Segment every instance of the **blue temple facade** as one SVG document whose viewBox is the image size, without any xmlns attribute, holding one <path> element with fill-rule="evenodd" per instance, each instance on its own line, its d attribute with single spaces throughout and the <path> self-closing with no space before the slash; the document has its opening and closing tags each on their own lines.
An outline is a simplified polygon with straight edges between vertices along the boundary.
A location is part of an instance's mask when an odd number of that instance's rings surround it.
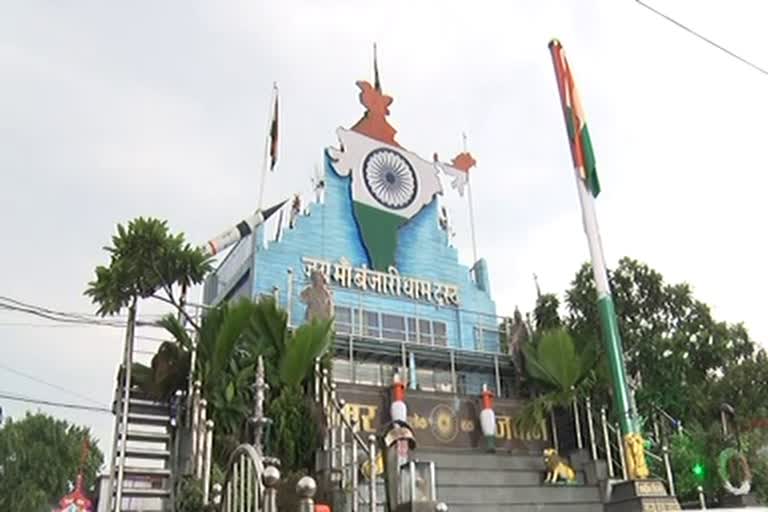
<svg viewBox="0 0 768 512">
<path fill-rule="evenodd" d="M 414 213 L 407 219 L 396 206 L 363 218 L 370 210 L 356 194 L 355 179 L 368 181 L 370 176 L 344 172 L 342 159 L 334 158 L 335 151 L 326 149 L 315 197 L 299 208 L 286 203 L 279 236 L 267 236 L 263 225 L 235 246 L 205 283 L 204 302 L 211 304 L 247 297 L 273 296 L 288 313 L 290 325 L 299 325 L 304 321 L 307 307 L 301 300 L 301 291 L 308 287 L 311 270 L 317 269 L 324 273 L 334 297 L 336 334 L 334 376 L 338 381 L 381 386 L 390 384 L 393 373 L 406 373 L 411 388 L 427 391 L 478 394 L 483 384 L 508 397 L 514 372 L 506 350 L 509 321 L 497 314 L 486 263 L 482 258 L 471 265 L 460 263 L 457 249 L 450 244 L 450 227 L 442 215 L 441 194 L 456 193 L 446 187 L 433 195 L 423 194 L 433 173 L 430 166 L 405 151 L 393 140 L 380 144 L 394 155 L 405 154 L 404 162 L 385 160 L 378 170 L 384 187 L 394 184 L 415 198 L 417 187 L 423 196 L 423 206 L 411 208 Z M 378 241 L 394 238 L 394 264 L 386 268 L 375 268 L 372 254 Z M 354 149 L 341 143 L 342 149 L 351 154 Z M 270 234 L 277 226 L 267 224 Z M 375 186 L 367 189 L 376 194 Z"/>
</svg>

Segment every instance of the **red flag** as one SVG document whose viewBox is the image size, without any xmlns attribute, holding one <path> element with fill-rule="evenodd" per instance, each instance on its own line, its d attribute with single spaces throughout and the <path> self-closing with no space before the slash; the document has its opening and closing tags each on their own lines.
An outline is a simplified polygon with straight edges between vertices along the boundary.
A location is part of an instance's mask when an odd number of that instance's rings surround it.
<svg viewBox="0 0 768 512">
<path fill-rule="evenodd" d="M 275 84 L 275 93 L 274 108 L 270 131 L 270 170 L 273 171 L 277 160 L 278 136 L 278 90 Z"/>
</svg>

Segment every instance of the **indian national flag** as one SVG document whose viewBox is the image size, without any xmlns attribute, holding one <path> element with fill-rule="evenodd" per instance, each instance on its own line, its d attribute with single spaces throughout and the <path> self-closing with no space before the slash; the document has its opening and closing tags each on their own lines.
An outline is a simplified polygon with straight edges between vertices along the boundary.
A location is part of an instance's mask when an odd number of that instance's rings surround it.
<svg viewBox="0 0 768 512">
<path fill-rule="evenodd" d="M 574 165 L 593 196 L 597 197 L 600 192 L 600 187 L 593 150 L 584 112 L 574 80 L 562 46 L 558 40 L 552 40 L 549 45 L 551 51 L 557 77 L 559 90 L 567 128 Z"/>
</svg>

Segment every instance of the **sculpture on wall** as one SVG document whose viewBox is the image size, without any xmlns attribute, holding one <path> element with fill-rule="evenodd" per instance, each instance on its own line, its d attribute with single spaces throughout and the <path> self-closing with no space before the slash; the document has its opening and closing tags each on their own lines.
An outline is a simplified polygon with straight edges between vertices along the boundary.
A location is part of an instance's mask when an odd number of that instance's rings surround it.
<svg viewBox="0 0 768 512">
<path fill-rule="evenodd" d="M 333 317 L 334 313 L 334 306 L 332 293 L 329 287 L 326 275 L 315 268 L 310 275 L 310 285 L 305 288 L 301 293 L 301 301 L 307 305 L 305 319 L 308 323 L 314 320 L 327 320 Z"/>
</svg>

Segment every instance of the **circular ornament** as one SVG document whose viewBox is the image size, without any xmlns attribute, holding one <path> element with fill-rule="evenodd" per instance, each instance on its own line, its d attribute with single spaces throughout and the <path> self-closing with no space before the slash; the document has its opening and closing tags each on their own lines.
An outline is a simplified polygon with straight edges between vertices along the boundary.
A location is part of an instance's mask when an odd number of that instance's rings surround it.
<svg viewBox="0 0 768 512">
<path fill-rule="evenodd" d="M 363 162 L 363 177 L 367 189 L 376 201 L 388 208 L 397 210 L 406 208 L 413 203 L 416 197 L 418 186 L 415 171 L 406 158 L 396 151 L 386 148 L 379 148 L 369 153 Z"/>
<path fill-rule="evenodd" d="M 440 441 L 446 443 L 450 443 L 456 438 L 459 429 L 457 419 L 455 413 L 451 407 L 443 404 L 438 404 L 432 411 L 430 415 L 430 422 L 433 435 Z"/>
<path fill-rule="evenodd" d="M 751 487 L 752 474 L 749 465 L 745 456 L 734 448 L 726 448 L 718 455 L 718 473 L 723 483 L 724 489 L 731 494 L 736 496 L 749 494 Z M 729 468 L 729 464 L 733 458 L 736 458 L 740 468 L 742 481 L 737 488 L 730 482 Z"/>
</svg>

